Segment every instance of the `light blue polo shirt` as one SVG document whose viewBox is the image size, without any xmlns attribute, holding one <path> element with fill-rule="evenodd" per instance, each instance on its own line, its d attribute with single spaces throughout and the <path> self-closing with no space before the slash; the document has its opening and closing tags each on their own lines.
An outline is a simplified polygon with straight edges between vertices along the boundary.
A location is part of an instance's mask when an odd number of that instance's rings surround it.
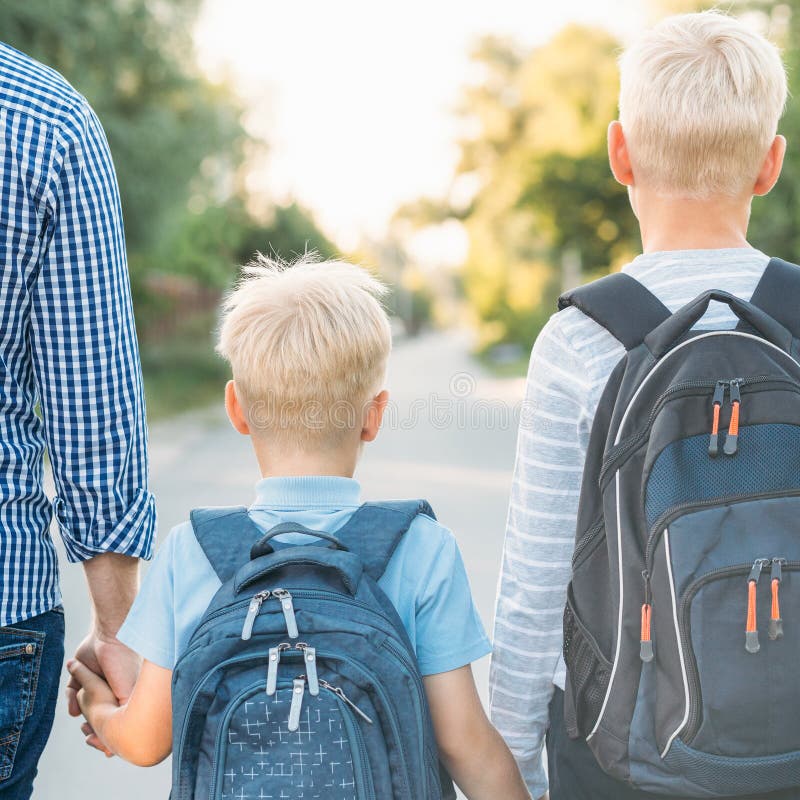
<svg viewBox="0 0 800 800">
<path fill-rule="evenodd" d="M 414 647 L 423 676 L 460 668 L 491 652 L 491 646 L 473 602 L 465 569 L 454 535 L 427 515 L 417 516 L 395 551 L 379 584 L 397 610 Z M 118 637 L 145 659 L 172 670 L 221 583 L 196 540 L 189 521 L 175 527 L 157 553 Z M 333 532 L 344 524 L 361 504 L 359 482 L 350 478 L 313 476 L 262 479 L 256 486 L 257 498 L 248 511 L 254 523 L 264 531 L 282 522 L 295 522 L 313 530 Z M 302 534 L 288 534 L 278 537 L 282 541 L 296 544 L 309 542 Z"/>
</svg>

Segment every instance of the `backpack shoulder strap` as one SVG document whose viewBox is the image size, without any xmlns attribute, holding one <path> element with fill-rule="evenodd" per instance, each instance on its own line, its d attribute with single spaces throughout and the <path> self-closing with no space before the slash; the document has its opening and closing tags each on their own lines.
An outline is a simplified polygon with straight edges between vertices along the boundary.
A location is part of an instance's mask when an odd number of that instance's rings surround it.
<svg viewBox="0 0 800 800">
<path fill-rule="evenodd" d="M 424 500 L 408 500 L 406 501 L 374 502 L 363 503 L 354 513 L 348 522 L 335 532 L 335 536 L 350 550 L 358 554 L 362 560 L 365 571 L 375 582 L 382 576 L 390 559 L 401 539 L 418 515 L 423 514 L 435 519 L 435 515 L 430 505 Z"/>
<path fill-rule="evenodd" d="M 671 312 L 648 290 L 639 281 L 624 273 L 614 273 L 562 294 L 558 301 L 559 311 L 573 305 L 607 330 L 629 351 L 640 345 L 648 334 L 671 316 Z"/>
<path fill-rule="evenodd" d="M 252 522 L 245 506 L 211 507 L 194 509 L 190 515 L 191 523 L 198 542 L 222 583 L 226 583 L 240 567 L 249 561 L 251 547 L 263 536 L 263 532 Z"/>
<path fill-rule="evenodd" d="M 800 338 L 800 266 L 777 258 L 771 258 L 751 298 L 751 302 L 789 330 L 794 338 Z"/>
</svg>

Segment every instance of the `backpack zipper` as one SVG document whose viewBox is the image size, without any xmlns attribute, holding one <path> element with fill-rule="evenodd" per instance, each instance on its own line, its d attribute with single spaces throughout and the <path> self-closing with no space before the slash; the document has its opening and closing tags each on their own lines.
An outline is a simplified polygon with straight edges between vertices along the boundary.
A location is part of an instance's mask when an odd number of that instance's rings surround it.
<svg viewBox="0 0 800 800">
<path fill-rule="evenodd" d="M 590 527 L 580 538 L 577 543 L 573 552 L 572 561 L 572 567 L 575 568 L 583 551 L 590 545 L 600 531 L 604 528 L 605 522 L 603 517 Z"/>
<path fill-rule="evenodd" d="M 689 684 L 689 694 L 690 700 L 687 720 L 682 729 L 681 739 L 687 746 L 691 745 L 699 730 L 701 719 L 702 696 L 696 660 L 691 641 L 690 605 L 697 592 L 710 582 L 738 575 L 749 575 L 754 566 L 750 562 L 716 569 L 693 581 L 686 589 L 681 600 L 679 614 L 681 647 L 690 657 L 687 661 L 687 680 Z M 800 567 L 800 561 L 786 561 L 780 559 L 784 569 L 797 571 Z"/>
<path fill-rule="evenodd" d="M 387 623 L 386 628 L 377 628 L 396 636 L 395 627 L 384 613 L 374 606 L 358 600 L 347 594 L 323 590 L 295 590 L 292 594 L 292 598 L 303 597 L 315 597 L 340 603 L 345 602 L 367 611 Z M 252 602 L 253 596 L 234 602 L 207 615 L 200 623 L 190 639 L 190 644 L 214 621 L 221 617 L 239 612 L 242 607 Z M 256 610 L 256 618 L 260 609 Z"/>
<path fill-rule="evenodd" d="M 290 639 L 297 639 L 299 635 L 293 603 L 293 596 L 288 590 L 281 588 L 270 590 L 260 591 L 253 596 L 250 602 L 240 638 L 245 641 L 251 639 L 254 624 L 264 602 L 271 598 L 277 599 L 281 606 L 285 621 L 288 635 Z"/>
<path fill-rule="evenodd" d="M 667 510 L 651 526 L 648 536 L 645 553 L 645 568 L 648 573 L 652 573 L 653 569 L 654 552 L 663 533 L 676 519 L 693 511 L 720 505 L 731 505 L 762 500 L 796 497 L 800 496 L 800 487 L 792 489 L 733 496 L 712 498 L 684 503 Z"/>
<path fill-rule="evenodd" d="M 601 467 L 598 483 L 602 486 L 608 473 L 612 468 L 621 466 L 620 462 L 648 436 L 656 418 L 665 404 L 679 394 L 693 395 L 699 389 L 716 389 L 719 383 L 729 384 L 729 381 L 705 381 L 697 380 L 683 382 L 668 389 L 658 398 L 650 414 L 645 427 L 611 449 L 604 458 Z M 795 393 L 800 393 L 800 383 L 790 379 L 774 377 L 762 375 L 748 378 L 732 379 L 737 381 L 739 389 L 764 384 L 771 383 L 790 386 Z"/>
</svg>

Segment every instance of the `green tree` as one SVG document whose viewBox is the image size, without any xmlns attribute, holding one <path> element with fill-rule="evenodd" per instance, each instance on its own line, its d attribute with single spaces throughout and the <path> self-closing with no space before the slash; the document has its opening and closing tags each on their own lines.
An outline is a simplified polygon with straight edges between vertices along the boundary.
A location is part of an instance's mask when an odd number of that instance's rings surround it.
<svg viewBox="0 0 800 800">
<path fill-rule="evenodd" d="M 150 409 L 162 414 L 215 396 L 227 369 L 214 355 L 209 336 L 215 325 L 217 300 L 255 250 L 275 251 L 288 256 L 311 248 L 329 256 L 334 249 L 308 212 L 296 205 L 274 208 L 268 220 L 255 219 L 247 210 L 249 201 L 242 189 L 246 152 L 265 144 L 249 141 L 240 123 L 241 107 L 229 87 L 209 83 L 196 65 L 192 35 L 201 0 L 38 0 L 0 4 L 0 28 L 5 41 L 60 72 L 90 101 L 104 125 L 115 162 L 124 213 L 129 264 Z"/>
<path fill-rule="evenodd" d="M 606 269 L 628 257 L 636 245 L 637 230 L 624 191 L 614 182 L 607 165 L 605 133 L 608 122 L 615 117 L 618 87 L 616 64 L 617 41 L 603 30 L 571 25 L 543 46 L 528 53 L 520 52 L 512 43 L 494 38 L 482 41 L 473 55 L 482 70 L 483 82 L 466 90 L 463 106 L 476 135 L 463 142 L 459 173 L 477 176 L 480 187 L 468 209 L 461 214 L 470 237 L 470 250 L 463 277 L 467 297 L 481 324 L 484 347 L 509 340 L 529 345 L 553 308 L 562 283 L 560 264 L 567 251 L 578 251 L 586 273 Z"/>
<path fill-rule="evenodd" d="M 201 0 L 106 0 L 38 0 L 32 3 L 5 3 L 0 6 L 0 27 L 5 41 L 62 73 L 90 101 L 104 125 L 111 147 L 120 184 L 128 245 L 133 253 L 150 251 L 183 213 L 190 192 L 202 178 L 201 163 L 208 158 L 224 159 L 233 170 L 241 159 L 237 145 L 243 136 L 239 121 L 240 110 L 224 87 L 213 86 L 202 78 L 194 64 L 191 33 Z"/>
</svg>

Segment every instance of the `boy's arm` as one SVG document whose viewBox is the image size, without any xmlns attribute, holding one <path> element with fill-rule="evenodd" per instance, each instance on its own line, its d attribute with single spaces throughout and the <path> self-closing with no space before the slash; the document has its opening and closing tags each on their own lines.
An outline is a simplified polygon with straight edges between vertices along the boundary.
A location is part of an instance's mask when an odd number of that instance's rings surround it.
<svg viewBox="0 0 800 800">
<path fill-rule="evenodd" d="M 488 720 L 477 693 L 470 664 L 448 672 L 425 676 L 423 680 L 432 717 L 440 757 L 456 783 L 469 800 L 531 800 L 514 759 L 502 738 Z"/>
<path fill-rule="evenodd" d="M 492 720 L 510 747 L 535 798 L 545 793 L 548 784 L 542 763 L 542 746 L 548 723 L 548 707 L 553 691 L 553 681 L 562 645 L 562 618 L 574 547 L 577 512 L 587 442 L 590 398 L 596 393 L 588 367 L 561 332 L 564 318 L 560 315 L 545 327 L 532 352 L 520 425 L 497 605 L 490 683 L 490 705 Z"/>
<path fill-rule="evenodd" d="M 71 660 L 67 666 L 71 675 L 81 686 L 76 699 L 93 732 L 107 750 L 138 766 L 151 766 L 160 762 L 170 754 L 172 746 L 171 671 L 145 660 L 130 699 L 123 705 L 119 705 L 113 692 L 104 680 L 79 661 Z"/>
</svg>

